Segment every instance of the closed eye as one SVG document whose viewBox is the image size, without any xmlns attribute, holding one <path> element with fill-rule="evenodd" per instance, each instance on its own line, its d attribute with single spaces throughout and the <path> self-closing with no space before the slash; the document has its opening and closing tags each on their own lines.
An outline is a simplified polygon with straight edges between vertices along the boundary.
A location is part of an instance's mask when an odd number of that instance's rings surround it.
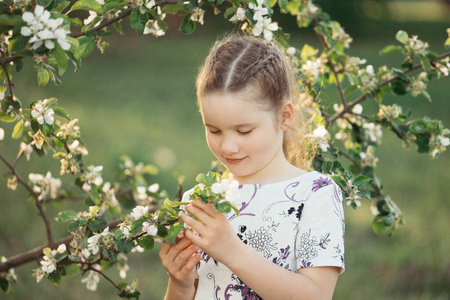
<svg viewBox="0 0 450 300">
<path fill-rule="evenodd" d="M 211 129 L 208 131 L 212 134 L 218 134 L 222 131 L 218 130 L 213 130 Z"/>
<path fill-rule="evenodd" d="M 251 129 L 247 131 L 238 131 L 239 134 L 244 135 L 251 133 L 253 130 L 254 129 Z"/>
</svg>

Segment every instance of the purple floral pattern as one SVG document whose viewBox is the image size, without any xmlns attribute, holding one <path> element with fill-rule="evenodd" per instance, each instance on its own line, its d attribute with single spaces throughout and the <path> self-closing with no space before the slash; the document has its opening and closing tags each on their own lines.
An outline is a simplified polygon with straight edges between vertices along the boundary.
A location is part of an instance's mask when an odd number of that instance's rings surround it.
<svg viewBox="0 0 450 300">
<path fill-rule="evenodd" d="M 317 192 L 320 189 L 331 184 L 333 182 L 331 178 L 327 178 L 321 177 L 313 181 L 312 190 L 313 192 Z"/>
<path fill-rule="evenodd" d="M 344 250 L 343 237 L 345 228 L 341 194 L 339 188 L 330 177 L 317 172 L 311 172 L 287 181 L 270 184 L 252 185 L 240 185 L 240 199 L 236 202 L 241 213 L 238 218 L 232 213 L 227 217 L 241 241 L 275 264 L 287 270 L 294 272 L 302 268 L 320 266 L 335 266 L 344 268 Z M 202 258 L 198 264 L 199 283 L 195 300 L 226 300 L 243 299 L 254 300 L 262 298 L 224 265 L 202 252 Z"/>
</svg>

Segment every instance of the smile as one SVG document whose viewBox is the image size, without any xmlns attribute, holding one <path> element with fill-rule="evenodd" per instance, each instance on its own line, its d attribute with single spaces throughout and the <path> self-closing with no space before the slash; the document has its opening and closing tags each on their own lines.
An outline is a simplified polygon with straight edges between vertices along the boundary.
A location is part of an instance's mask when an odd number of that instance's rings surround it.
<svg viewBox="0 0 450 300">
<path fill-rule="evenodd" d="M 231 164 L 235 164 L 239 163 L 245 159 L 246 157 L 242 158 L 226 158 L 226 161 Z"/>
</svg>

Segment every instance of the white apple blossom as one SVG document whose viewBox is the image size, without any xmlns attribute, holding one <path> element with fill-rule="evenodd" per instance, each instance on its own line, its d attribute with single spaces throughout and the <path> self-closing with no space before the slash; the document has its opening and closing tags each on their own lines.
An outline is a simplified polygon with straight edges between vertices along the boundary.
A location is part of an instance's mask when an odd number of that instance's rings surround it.
<svg viewBox="0 0 450 300">
<path fill-rule="evenodd" d="M 234 22 L 235 21 L 244 21 L 246 16 L 245 13 L 247 12 L 241 7 L 239 7 L 236 12 L 229 20 Z"/>
<path fill-rule="evenodd" d="M 27 161 L 30 161 L 30 157 L 32 152 L 33 152 L 33 147 L 30 145 L 23 142 L 21 142 L 20 147 L 20 153 L 25 155 Z"/>
<path fill-rule="evenodd" d="M 264 7 L 263 8 L 264 0 L 257 0 L 257 5 L 253 4 L 254 3 L 249 3 L 249 8 L 254 11 L 253 18 L 256 21 L 262 21 L 264 18 L 264 16 L 268 15 L 268 9 Z M 256 35 L 259 36 L 259 35 L 260 34 Z"/>
<path fill-rule="evenodd" d="M 66 25 L 63 25 L 64 21 L 62 18 L 52 19 L 50 12 L 40 5 L 36 5 L 34 12 L 23 12 L 22 18 L 28 25 L 21 27 L 21 35 L 26 36 L 31 36 L 29 41 L 32 45 L 32 49 L 36 49 L 44 44 L 47 49 L 54 49 L 55 45 L 54 39 L 64 50 L 69 50 L 71 46 L 67 39 L 67 34 L 71 32 L 66 29 Z"/>
<path fill-rule="evenodd" d="M 137 220 L 139 219 L 148 212 L 148 207 L 146 206 L 137 206 L 132 210 L 131 215 Z"/>
<path fill-rule="evenodd" d="M 29 179 L 34 185 L 33 190 L 38 196 L 38 200 L 43 201 L 48 195 L 52 199 L 57 199 L 59 190 L 62 184 L 61 180 L 57 178 L 53 178 L 51 173 L 52 172 L 48 171 L 45 177 L 41 174 L 29 173 Z"/>
<path fill-rule="evenodd" d="M 87 289 L 92 291 L 96 291 L 98 283 L 99 283 L 100 279 L 100 277 L 98 273 L 94 271 L 89 271 L 88 275 L 81 280 L 82 283 L 86 283 L 86 287 Z"/>
<path fill-rule="evenodd" d="M 364 135 L 371 141 L 375 143 L 379 143 L 381 142 L 382 134 L 381 125 L 373 123 L 364 123 L 362 127 L 363 127 L 364 131 Z"/>
<path fill-rule="evenodd" d="M 313 143 L 317 146 L 323 151 L 327 151 L 329 144 L 328 145 L 329 134 L 327 130 L 326 130 L 324 126 L 318 126 L 313 132 L 312 134 L 308 134 L 305 136 L 311 139 L 312 139 Z"/>
<path fill-rule="evenodd" d="M 47 107 L 48 99 L 46 99 L 42 101 L 40 100 L 34 105 L 32 111 L 31 109 L 31 114 L 34 119 L 36 119 L 39 124 L 43 126 L 44 122 L 49 125 L 52 125 L 54 121 L 54 110 L 51 108 Z"/>
<path fill-rule="evenodd" d="M 109 235 L 109 226 L 107 226 L 101 233 L 95 234 L 92 236 L 88 238 L 87 243 L 88 241 L 87 249 L 94 255 L 98 253 L 99 249 L 99 244 L 98 246 L 99 240 L 100 238 Z"/>
<path fill-rule="evenodd" d="M 42 261 L 40 263 L 42 267 L 41 267 L 44 272 L 48 274 L 51 273 L 56 270 L 56 260 L 52 257 L 44 256 Z"/>
<path fill-rule="evenodd" d="M 156 183 L 154 184 L 153 184 L 148 187 L 148 191 L 151 193 L 156 193 L 159 189 L 159 185 L 160 184 Z"/>
<path fill-rule="evenodd" d="M 238 181 L 234 180 L 233 179 L 230 183 L 229 179 L 224 178 L 226 179 L 222 179 L 220 183 L 214 183 L 211 187 L 211 191 L 215 194 L 224 194 L 225 198 L 221 201 L 228 201 L 231 205 L 236 205 L 236 201 L 239 196 L 239 185 Z"/>
<path fill-rule="evenodd" d="M 202 26 L 204 23 L 204 15 L 205 11 L 202 9 L 197 7 L 192 10 L 190 18 L 192 21 L 200 23 Z"/>
<path fill-rule="evenodd" d="M 165 35 L 165 31 L 160 27 L 158 21 L 154 20 L 150 20 L 146 23 L 143 34 L 152 34 L 157 37 Z"/>
<path fill-rule="evenodd" d="M 0 140 L 1 142 L 4 138 L 4 135 L 5 133 L 3 128 L 0 128 Z"/>
<path fill-rule="evenodd" d="M 294 55 L 296 52 L 296 48 L 294 47 L 289 47 L 286 51 L 288 55 Z"/>
<path fill-rule="evenodd" d="M 127 237 L 131 236 L 130 235 L 129 233 L 130 229 L 130 226 L 128 225 L 124 222 L 123 222 L 118 225 L 119 226 L 119 230 Z"/>
<path fill-rule="evenodd" d="M 96 12 L 94 11 L 89 11 L 89 16 L 83 21 L 84 25 L 88 25 L 89 24 L 98 16 Z M 94 26 L 97 26 L 101 21 L 100 19 Z"/>
<path fill-rule="evenodd" d="M 81 136 L 80 135 L 80 127 L 74 124 L 78 122 L 78 119 L 73 119 L 73 120 L 60 126 L 60 131 L 58 131 L 57 136 L 60 137 L 73 137 L 73 138 Z"/>
<path fill-rule="evenodd" d="M 360 115 L 363 111 L 363 109 L 362 105 L 358 103 L 358 104 L 355 105 L 352 110 L 353 113 L 356 114 Z"/>
<path fill-rule="evenodd" d="M 67 249 L 66 245 L 64 244 L 60 244 L 57 249 L 57 251 L 56 249 L 57 253 L 61 254 L 65 252 Z"/>
<path fill-rule="evenodd" d="M 305 64 L 302 66 L 302 70 L 306 71 L 307 74 L 314 77 L 317 77 L 323 73 L 325 69 L 323 63 L 320 58 L 316 58 L 318 59 L 308 60 L 307 60 Z"/>
<path fill-rule="evenodd" d="M 89 184 L 94 184 L 98 186 L 99 186 L 103 183 L 103 179 L 101 175 L 102 169 L 103 171 L 103 166 L 98 166 L 90 165 L 85 172 L 81 177 L 81 180 L 85 182 L 82 187 L 83 190 L 89 192 L 91 188 Z"/>
<path fill-rule="evenodd" d="M 148 9 L 152 9 L 156 4 L 155 0 L 146 0 L 145 8 L 146 7 Z"/>
<path fill-rule="evenodd" d="M 153 224 L 151 224 L 148 222 L 143 222 L 143 231 L 146 231 L 148 235 L 152 236 L 156 236 L 158 232 L 158 228 Z"/>
<path fill-rule="evenodd" d="M 426 41 L 425 44 L 423 41 L 419 40 L 417 35 L 414 35 L 406 41 L 405 45 L 405 49 L 406 49 L 420 55 L 425 55 L 428 47 L 429 47 L 429 45 Z"/>
<path fill-rule="evenodd" d="M 271 41 L 273 37 L 273 31 L 277 31 L 278 29 L 278 25 L 276 22 L 272 22 L 271 18 L 262 17 L 260 20 L 258 20 L 253 29 L 252 34 L 255 36 L 259 36 L 263 33 L 264 38 L 269 41 Z"/>
<path fill-rule="evenodd" d="M 408 86 L 408 89 L 413 97 L 416 97 L 421 94 L 425 91 L 427 87 L 425 83 L 421 80 L 420 79 L 416 79 L 411 82 L 410 86 Z"/>
</svg>

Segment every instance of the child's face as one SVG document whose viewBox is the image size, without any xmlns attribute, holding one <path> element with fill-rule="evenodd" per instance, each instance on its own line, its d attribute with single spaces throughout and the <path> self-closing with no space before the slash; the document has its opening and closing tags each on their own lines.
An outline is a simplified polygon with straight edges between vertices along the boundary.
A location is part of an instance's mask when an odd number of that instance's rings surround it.
<svg viewBox="0 0 450 300">
<path fill-rule="evenodd" d="M 263 106 L 251 98 L 247 92 L 232 94 L 213 94 L 205 96 L 200 100 L 200 109 L 205 127 L 206 139 L 209 147 L 213 153 L 227 168 L 236 180 L 242 183 L 257 183 L 264 182 L 277 169 L 281 160 L 285 160 L 282 148 L 283 140 L 283 131 L 278 123 L 276 115 L 273 111 L 265 110 Z"/>
</svg>

